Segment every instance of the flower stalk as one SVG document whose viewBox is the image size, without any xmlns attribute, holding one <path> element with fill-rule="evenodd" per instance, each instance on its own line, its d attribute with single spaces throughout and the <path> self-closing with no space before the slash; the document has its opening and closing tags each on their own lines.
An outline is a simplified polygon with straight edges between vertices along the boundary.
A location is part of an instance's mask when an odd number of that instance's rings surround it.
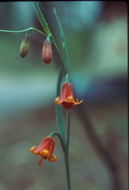
<svg viewBox="0 0 129 190">
<path fill-rule="evenodd" d="M 0 30 L 0 32 L 11 33 L 22 33 L 26 32 L 37 31 L 35 32 L 42 34 L 40 35 L 46 36 L 46 34 L 40 30 L 34 27 L 31 27 L 26 29 L 20 30 Z"/>
<path fill-rule="evenodd" d="M 63 64 L 65 69 L 64 71 L 63 72 L 63 68 L 61 66 L 60 73 L 58 78 L 57 89 L 57 98 L 60 94 L 61 86 L 62 79 L 63 77 L 63 74 L 65 70 L 65 75 L 65 76 L 68 81 L 69 79 L 69 64 L 68 53 L 65 40 L 63 29 L 60 21 L 55 8 L 54 7 L 53 11 L 56 17 L 56 19 L 58 26 L 60 37 L 62 41 L 63 58 Z M 71 180 L 70 175 L 69 158 L 69 146 L 70 130 L 70 111 L 67 110 L 66 113 L 66 120 L 67 130 L 65 134 L 66 134 L 66 137 L 64 139 L 65 147 L 64 156 L 66 172 L 67 184 L 67 189 L 70 190 L 71 190 Z M 57 112 L 57 109 L 60 113 L 61 115 L 62 107 L 59 107 L 59 105 L 56 105 L 56 110 Z M 64 130 L 64 125 L 62 121 L 62 125 L 59 126 L 62 128 L 63 132 Z M 56 112 L 57 113 L 57 123 L 58 121 L 58 113 Z M 59 110 L 60 108 L 60 111 Z"/>
<path fill-rule="evenodd" d="M 62 66 L 61 66 L 58 78 L 57 85 L 57 96 L 59 96 L 60 92 L 61 85 L 62 79 L 64 74 L 68 74 L 69 72 L 69 62 L 67 49 L 65 41 L 64 33 L 58 16 L 55 8 L 53 11 L 56 17 L 57 22 L 60 33 L 60 36 L 62 41 L 63 59 L 62 57 L 59 49 L 57 45 L 54 37 L 51 32 L 45 19 L 44 16 L 43 16 L 39 6 L 38 3 L 34 3 L 35 10 L 42 27 L 47 35 L 51 35 L 52 42 L 53 42 L 61 58 L 61 62 Z M 67 123 L 67 132 L 65 131 L 64 124 L 63 116 L 62 111 L 62 107 L 61 107 L 58 105 L 56 105 L 56 111 L 57 129 L 58 133 L 56 133 L 60 139 L 64 154 L 65 163 L 67 180 L 67 184 L 68 190 L 71 190 L 70 169 L 69 171 L 69 158 L 68 154 L 69 150 L 69 145 L 70 127 L 70 112 L 68 111 L 67 113 L 68 115 L 66 123 Z M 54 132 L 53 134 L 55 134 Z"/>
</svg>

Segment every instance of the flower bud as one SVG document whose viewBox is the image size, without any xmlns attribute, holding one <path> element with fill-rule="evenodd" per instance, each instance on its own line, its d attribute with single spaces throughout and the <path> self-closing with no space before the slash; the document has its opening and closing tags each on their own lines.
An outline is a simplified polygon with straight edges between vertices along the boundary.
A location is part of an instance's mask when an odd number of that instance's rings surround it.
<svg viewBox="0 0 129 190">
<path fill-rule="evenodd" d="M 42 57 L 43 61 L 47 64 L 51 62 L 52 58 L 52 48 L 51 41 L 47 38 L 44 43 L 43 45 L 42 52 Z"/>
<path fill-rule="evenodd" d="M 28 36 L 25 36 L 25 37 L 22 41 L 20 45 L 20 56 L 23 58 L 27 55 L 29 47 L 30 47 L 30 41 Z"/>
</svg>

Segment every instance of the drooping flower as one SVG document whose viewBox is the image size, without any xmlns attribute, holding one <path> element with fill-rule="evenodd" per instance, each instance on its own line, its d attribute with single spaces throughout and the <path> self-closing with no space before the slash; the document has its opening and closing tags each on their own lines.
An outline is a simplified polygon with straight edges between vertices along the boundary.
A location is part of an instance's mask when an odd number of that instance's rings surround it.
<svg viewBox="0 0 129 190">
<path fill-rule="evenodd" d="M 60 97 L 57 97 L 55 101 L 56 101 L 57 104 L 62 105 L 68 110 L 71 108 L 72 108 L 73 105 L 77 105 L 83 102 L 83 100 L 79 101 L 78 98 L 75 100 L 74 99 L 73 92 L 73 88 L 71 83 L 70 82 L 67 82 L 63 83 L 61 92 Z"/>
<path fill-rule="evenodd" d="M 20 45 L 20 54 L 21 58 L 23 58 L 27 55 L 29 47 L 30 47 L 30 41 L 28 36 L 25 36 Z"/>
<path fill-rule="evenodd" d="M 49 136 L 48 136 L 44 138 L 41 143 L 38 147 L 36 146 L 34 146 L 29 150 L 36 155 L 39 155 L 40 157 L 40 161 L 37 163 L 40 165 L 44 159 L 48 159 L 48 161 L 53 162 L 57 161 L 56 160 L 56 157 L 53 153 L 54 148 L 55 144 L 55 142 L 53 138 Z"/>
<path fill-rule="evenodd" d="M 44 42 L 42 50 L 42 57 L 43 61 L 47 64 L 51 62 L 52 60 L 52 47 L 50 39 L 50 37 L 47 37 L 45 41 Z"/>
</svg>

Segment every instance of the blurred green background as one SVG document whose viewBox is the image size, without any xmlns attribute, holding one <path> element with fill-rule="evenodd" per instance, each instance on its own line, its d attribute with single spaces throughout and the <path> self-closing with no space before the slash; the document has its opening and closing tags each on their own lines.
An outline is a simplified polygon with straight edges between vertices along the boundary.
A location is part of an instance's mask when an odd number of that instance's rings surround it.
<svg viewBox="0 0 129 190">
<path fill-rule="evenodd" d="M 63 27 L 69 53 L 70 67 L 74 89 L 77 97 L 84 100 L 83 106 L 87 111 L 93 125 L 93 129 L 103 145 L 113 157 L 117 166 L 117 174 L 121 187 L 118 189 L 127 190 L 127 160 L 128 156 L 127 133 L 128 120 L 127 103 L 127 86 L 128 82 L 127 77 L 127 6 L 125 2 L 99 1 L 58 2 L 39 2 L 42 11 L 60 47 L 61 45 L 57 23 L 52 11 L 55 6 Z M 37 163 L 39 158 L 33 155 L 29 150 L 33 145 L 37 145 L 41 142 L 42 138 L 46 136 L 52 131 L 56 130 L 55 107 L 54 101 L 56 92 L 56 85 L 60 61 L 55 48 L 53 46 L 53 62 L 48 65 L 44 64 L 41 57 L 42 47 L 44 39 L 41 35 L 34 32 L 31 33 L 30 38 L 31 47 L 27 56 L 23 60 L 19 55 L 19 48 L 21 40 L 24 38 L 24 33 L 4 33 L 0 32 L 0 151 L 0 190 L 51 190 L 66 189 L 66 182 L 65 169 L 62 150 L 58 139 L 56 139 L 55 153 L 58 160 L 54 163 L 50 163 L 45 160 L 40 167 Z M 108 168 L 102 160 L 91 142 L 89 137 L 85 131 L 85 123 L 83 126 L 79 116 L 79 108 L 76 107 L 71 110 L 71 127 L 70 150 L 70 165 L 72 185 L 72 189 L 77 190 L 110 190 L 115 189 L 112 185 L 114 179 Z M 19 30 L 33 26 L 42 29 L 36 16 L 32 2 L 0 2 L 0 29 Z"/>
</svg>

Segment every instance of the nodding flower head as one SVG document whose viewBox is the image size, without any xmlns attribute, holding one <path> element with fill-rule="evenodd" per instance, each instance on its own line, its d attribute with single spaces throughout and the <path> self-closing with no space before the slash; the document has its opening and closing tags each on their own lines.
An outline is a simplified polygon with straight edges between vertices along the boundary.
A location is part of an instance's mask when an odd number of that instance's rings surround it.
<svg viewBox="0 0 129 190">
<path fill-rule="evenodd" d="M 29 47 L 30 47 L 30 41 L 28 36 L 25 36 L 20 45 L 20 56 L 23 58 L 27 55 Z"/>
<path fill-rule="evenodd" d="M 49 136 L 48 136 L 44 138 L 41 143 L 38 147 L 36 146 L 34 146 L 29 150 L 36 155 L 39 155 L 40 157 L 40 161 L 38 162 L 39 166 L 41 164 L 43 160 L 48 159 L 49 162 L 54 162 L 56 161 L 56 157 L 53 153 L 54 147 L 55 146 L 55 142 L 53 138 Z"/>
<path fill-rule="evenodd" d="M 52 60 L 52 47 L 51 42 L 49 37 L 48 36 L 44 42 L 42 50 L 42 57 L 43 61 L 47 64 L 51 62 Z"/>
<path fill-rule="evenodd" d="M 82 103 L 83 100 L 79 101 L 78 98 L 75 100 L 74 99 L 73 92 L 73 88 L 71 83 L 70 82 L 66 82 L 64 83 L 63 83 L 61 92 L 60 97 L 57 97 L 55 101 L 56 101 L 57 104 L 62 105 L 68 110 L 71 108 L 73 107 L 71 106 L 77 105 L 81 103 Z"/>
</svg>

